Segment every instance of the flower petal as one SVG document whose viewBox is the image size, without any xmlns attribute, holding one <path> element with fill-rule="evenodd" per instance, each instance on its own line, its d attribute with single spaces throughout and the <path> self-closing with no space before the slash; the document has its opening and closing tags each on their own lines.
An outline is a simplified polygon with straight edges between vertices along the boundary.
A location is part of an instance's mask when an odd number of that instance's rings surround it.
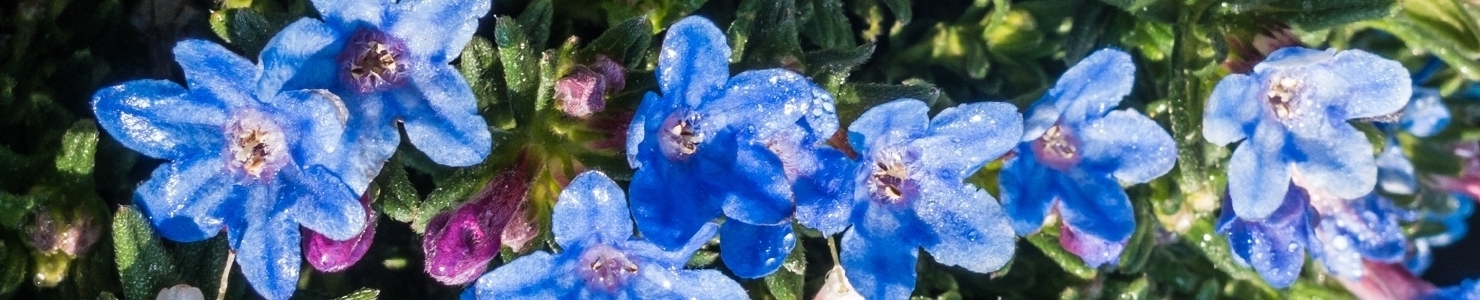
<svg viewBox="0 0 1480 300">
<path fill-rule="evenodd" d="M 460 74 L 447 65 L 421 67 L 412 72 L 411 82 L 416 86 L 415 92 L 403 91 L 395 96 L 405 120 L 404 127 L 407 135 L 413 144 L 435 162 L 450 166 L 469 166 L 483 161 L 491 151 L 492 143 L 491 133 L 485 120 L 477 113 L 476 100 L 469 85 Z"/>
<path fill-rule="evenodd" d="M 99 90 L 93 95 L 92 105 L 100 125 L 124 146 L 151 157 L 173 160 L 178 160 L 197 153 L 214 153 L 224 144 L 222 125 L 228 117 L 225 104 L 189 95 L 181 86 L 166 80 L 137 80 Z"/>
<path fill-rule="evenodd" d="M 1400 145 L 1396 144 L 1396 140 L 1390 140 L 1389 144 L 1377 158 L 1375 162 L 1378 169 L 1377 180 L 1382 190 L 1389 193 L 1406 195 L 1413 194 L 1417 191 L 1417 183 L 1414 165 L 1403 152 Z"/>
<path fill-rule="evenodd" d="M 1066 71 L 1044 97 L 1052 99 L 1056 106 L 1062 113 L 1062 118 L 1076 122 L 1096 118 L 1117 106 L 1124 97 L 1130 93 L 1134 81 L 1135 67 L 1129 55 L 1116 49 L 1103 49 L 1095 52 L 1081 60 Z"/>
<path fill-rule="evenodd" d="M 792 188 L 797 204 L 795 218 L 803 225 L 820 231 L 829 236 L 844 231 L 850 224 L 850 219 L 853 209 L 853 192 L 856 184 L 853 180 L 858 168 L 857 162 L 847 158 L 843 153 L 829 149 L 816 151 L 820 167 L 816 173 L 801 176 L 797 179 Z"/>
<path fill-rule="evenodd" d="M 313 0 L 312 4 L 324 19 L 335 27 L 350 30 L 359 26 L 381 27 L 384 22 L 385 11 L 393 1 L 389 0 Z"/>
<path fill-rule="evenodd" d="M 1025 236 L 1039 230 L 1042 226 L 1052 204 L 1056 202 L 1059 196 L 1057 192 L 1064 188 L 1057 185 L 1061 180 L 1056 178 L 1056 173 L 1036 161 L 1030 146 L 1025 143 L 1018 147 L 1017 156 L 1006 160 L 999 175 L 999 185 L 1002 197 L 1001 204 L 1016 234 Z"/>
<path fill-rule="evenodd" d="M 259 294 L 268 299 L 288 299 L 297 288 L 301 263 L 300 247 L 301 239 L 297 224 L 288 218 L 288 214 L 270 214 L 263 219 L 249 225 L 242 242 L 236 253 L 237 262 L 248 281 Z"/>
<path fill-rule="evenodd" d="M 225 163 L 213 157 L 180 160 L 157 167 L 153 172 L 150 179 L 143 182 L 135 191 L 135 202 L 154 224 L 160 235 L 177 242 L 194 242 L 215 236 L 221 231 L 224 224 L 223 218 L 230 217 L 231 207 L 222 207 L 229 199 L 236 201 L 245 195 L 236 190 L 234 180 L 221 170 Z"/>
<path fill-rule="evenodd" d="M 1276 50 L 1272 52 L 1252 70 L 1256 73 L 1265 73 L 1266 70 L 1288 68 L 1305 67 L 1315 64 L 1328 62 L 1336 53 L 1334 49 L 1323 50 L 1319 50 L 1301 47 L 1284 47 Z"/>
<path fill-rule="evenodd" d="M 788 222 L 795 209 L 792 197 L 791 187 L 782 162 L 761 140 L 749 133 L 731 134 L 721 133 L 721 137 L 714 138 L 704 153 L 706 160 L 713 156 L 719 156 L 714 163 L 697 166 L 704 174 L 700 176 L 708 189 L 721 199 L 723 212 L 729 218 L 753 224 L 774 225 L 784 222 Z"/>
<path fill-rule="evenodd" d="M 986 191 L 969 186 L 934 186 L 926 185 L 924 189 L 939 189 L 940 191 L 928 192 L 932 196 L 915 202 L 915 210 L 923 222 L 934 231 L 937 241 L 925 244 L 925 249 L 941 264 L 960 266 L 968 270 L 979 273 L 995 271 L 1007 263 L 1015 251 L 1016 239 L 1002 209 Z"/>
<path fill-rule="evenodd" d="M 470 294 L 477 299 L 559 299 L 570 298 L 580 290 L 582 284 L 575 279 L 572 260 L 565 256 L 557 257 L 545 252 L 534 252 L 503 265 L 484 275 L 470 288 L 464 292 L 463 299 L 468 299 Z"/>
<path fill-rule="evenodd" d="M 347 35 L 321 21 L 310 18 L 302 18 L 286 27 L 270 39 L 259 55 L 259 59 L 263 69 L 262 77 L 257 83 L 257 94 L 264 96 L 290 90 L 318 88 L 337 88 L 341 85 L 338 79 L 339 66 L 336 60 L 344 45 Z"/>
<path fill-rule="evenodd" d="M 678 270 L 649 264 L 642 266 L 641 274 L 632 285 L 631 289 L 636 299 L 749 299 L 748 293 L 734 280 L 715 270 Z"/>
<path fill-rule="evenodd" d="M 322 166 L 313 166 L 301 170 L 286 168 L 278 174 L 284 186 L 276 196 L 279 201 L 286 201 L 293 204 L 292 213 L 293 217 L 302 226 L 335 240 L 347 240 L 361 233 L 366 227 L 365 213 L 358 202 L 359 196 L 355 194 L 332 173 Z"/>
<path fill-rule="evenodd" d="M 683 19 L 669 27 L 664 39 L 658 62 L 658 67 L 655 71 L 663 96 L 670 99 L 678 99 L 690 107 L 697 107 L 704 101 L 710 99 L 707 95 L 720 89 L 729 78 L 728 60 L 731 54 L 725 35 L 710 20 L 696 16 L 691 16 Z"/>
<path fill-rule="evenodd" d="M 768 69 L 743 72 L 730 79 L 724 88 L 722 96 L 705 103 L 701 108 L 705 112 L 706 124 L 731 127 L 748 126 L 758 137 L 768 137 L 776 131 L 797 126 L 799 119 L 816 115 L 826 115 L 830 110 L 823 103 L 831 104 L 832 100 L 829 94 L 802 75 L 783 69 Z"/>
<path fill-rule="evenodd" d="M 1406 68 L 1396 61 L 1387 59 L 1361 50 L 1352 49 L 1337 53 L 1329 63 L 1328 74 L 1335 77 L 1341 83 L 1328 86 L 1339 89 L 1331 105 L 1340 110 L 1339 114 L 1332 116 L 1341 119 L 1368 118 L 1389 114 L 1402 110 L 1412 95 L 1412 83 Z"/>
<path fill-rule="evenodd" d="M 1255 120 L 1260 114 L 1260 109 L 1264 107 L 1256 102 L 1259 98 L 1258 93 L 1262 86 L 1254 77 L 1242 74 L 1230 74 L 1219 81 L 1207 101 L 1202 130 L 1205 139 L 1211 143 L 1222 146 L 1244 139 L 1246 135 L 1254 131 L 1257 124 Z"/>
<path fill-rule="evenodd" d="M 1064 223 L 1060 228 L 1060 242 L 1063 248 L 1081 258 L 1086 265 L 1096 267 L 1107 264 L 1118 264 L 1118 260 L 1125 247 L 1127 240 L 1114 241 L 1108 240 L 1086 233 L 1070 224 Z"/>
<path fill-rule="evenodd" d="M 1063 223 L 1072 228 L 1079 236 L 1080 240 L 1096 239 L 1108 243 L 1117 243 L 1122 244 L 1129 240 L 1136 227 L 1135 215 L 1130 201 L 1127 195 L 1115 181 L 1107 176 L 1091 174 L 1081 171 L 1072 171 L 1059 178 L 1060 200 L 1057 208 Z M 1094 255 L 1086 256 L 1082 253 L 1077 252 L 1091 266 L 1107 262 L 1114 263 L 1120 255 L 1116 253 L 1089 253 Z"/>
<path fill-rule="evenodd" d="M 192 96 L 205 101 L 219 101 L 229 108 L 244 106 L 257 100 L 253 93 L 252 82 L 259 78 L 261 70 L 250 61 L 213 42 L 195 39 L 187 39 L 177 43 L 173 50 L 176 60 L 180 65 Z"/>
<path fill-rule="evenodd" d="M 1257 220 L 1270 215 L 1284 201 L 1286 189 L 1291 180 L 1290 167 L 1281 154 L 1280 149 L 1286 148 L 1283 133 L 1276 127 L 1281 125 L 1266 123 L 1256 129 L 1254 138 L 1245 142 L 1233 151 L 1228 168 L 1228 190 L 1231 198 L 1234 212 L 1242 218 Z"/>
<path fill-rule="evenodd" d="M 661 152 L 657 147 L 658 137 L 654 135 L 651 139 L 647 137 L 647 133 L 658 134 L 664 120 L 668 114 L 678 109 L 678 102 L 672 100 L 677 98 L 661 97 L 652 92 L 647 92 L 640 104 L 628 128 L 626 144 L 627 159 L 630 167 L 637 169 L 644 167 L 643 162 L 648 159 L 659 159 Z"/>
<path fill-rule="evenodd" d="M 579 241 L 592 236 L 599 242 L 610 243 L 624 241 L 632 237 L 632 219 L 627 207 L 626 195 L 620 187 L 603 173 L 596 171 L 587 171 L 574 178 L 560 194 L 555 206 L 552 218 L 552 232 L 560 245 L 574 245 Z"/>
<path fill-rule="evenodd" d="M 1176 159 L 1176 147 L 1168 133 L 1154 121 L 1132 109 L 1111 111 L 1103 118 L 1091 121 L 1077 131 L 1081 140 L 1082 153 L 1085 161 L 1082 165 L 1112 174 L 1120 180 L 1131 183 L 1143 183 L 1165 174 L 1174 166 Z"/>
<path fill-rule="evenodd" d="M 1228 240 L 1238 262 L 1245 265 L 1252 265 L 1261 276 L 1274 287 L 1281 288 L 1288 287 L 1298 277 L 1305 260 L 1305 251 L 1310 234 L 1310 226 L 1306 215 L 1308 198 L 1304 191 L 1289 183 L 1286 190 L 1288 195 L 1282 202 L 1278 209 L 1262 221 L 1251 221 L 1236 217 L 1225 227 Z"/>
<path fill-rule="evenodd" d="M 329 238 L 315 231 L 310 230 L 304 231 L 305 239 L 303 245 L 304 256 L 314 268 L 323 272 L 339 272 L 347 269 L 355 264 L 366 254 L 373 243 L 378 215 L 375 210 L 370 207 L 371 196 L 367 195 L 360 198 L 361 209 L 365 212 L 366 226 L 363 231 L 350 239 L 341 241 Z"/>
<path fill-rule="evenodd" d="M 841 244 L 840 255 L 848 280 L 865 299 L 907 299 L 915 287 L 916 279 L 915 266 L 918 258 L 915 245 L 902 245 L 874 240 L 868 235 L 861 234 L 855 229 L 844 234 Z"/>
<path fill-rule="evenodd" d="M 274 110 L 273 115 L 277 117 L 277 123 L 293 133 L 287 137 L 296 162 L 302 165 L 311 165 L 324 164 L 327 159 L 344 159 L 338 152 L 341 140 L 344 136 L 348 113 L 347 109 L 339 97 L 323 89 L 314 90 L 298 90 L 281 93 L 271 101 L 265 103 Z"/>
<path fill-rule="evenodd" d="M 1400 122 L 1403 129 L 1418 137 L 1429 137 L 1444 129 L 1450 121 L 1451 115 L 1449 110 L 1442 102 L 1438 90 L 1430 88 L 1414 88 L 1411 98 L 1404 110 Z"/>
<path fill-rule="evenodd" d="M 931 170 L 935 170 L 937 174 L 950 174 L 964 178 L 975 173 L 987 162 L 997 158 L 1017 145 L 1022 133 L 1022 116 L 1012 104 L 998 102 L 980 102 L 960 105 L 946 109 L 937 115 L 930 123 L 930 136 L 919 139 L 914 142 L 919 149 L 924 149 L 920 159 Z"/>
<path fill-rule="evenodd" d="M 1332 126 L 1320 129 L 1306 128 L 1311 131 L 1292 131 L 1294 144 L 1299 150 L 1295 154 L 1287 153 L 1304 179 L 1304 187 L 1314 189 L 1323 189 L 1339 198 L 1354 199 L 1370 193 L 1376 185 L 1377 169 L 1372 146 L 1362 132 L 1343 122 Z"/>
<path fill-rule="evenodd" d="M 1053 103 L 1046 101 L 1038 101 L 1028 108 L 1027 112 L 1024 115 L 1024 122 L 1023 135 L 1019 141 L 1031 141 L 1040 138 L 1047 129 L 1057 124 L 1060 118 L 1061 112 Z"/>
<path fill-rule="evenodd" d="M 479 24 L 479 19 L 485 16 L 490 10 L 493 1 L 485 0 L 401 0 L 392 10 L 396 18 L 388 30 L 391 35 L 402 39 L 412 56 L 423 57 L 433 64 L 445 64 L 458 57 L 464 48 L 471 40 Z"/>
<path fill-rule="evenodd" d="M 341 145 L 331 159 L 320 160 L 336 174 L 358 194 L 363 194 L 371 183 L 380 172 L 385 163 L 393 154 L 401 142 L 401 137 L 397 127 L 388 121 L 393 113 L 379 97 L 390 97 L 390 94 L 371 94 L 355 98 L 345 98 L 349 113 L 346 130 L 339 142 Z"/>
<path fill-rule="evenodd" d="M 695 233 L 706 223 L 722 213 L 720 202 L 699 190 L 700 182 L 680 169 L 688 165 L 654 164 L 637 170 L 629 187 L 631 212 L 639 230 L 644 238 L 667 250 L 677 250 L 684 246 Z"/>
<path fill-rule="evenodd" d="M 869 153 L 871 150 L 921 137 L 928 133 L 930 122 L 928 114 L 929 108 L 923 101 L 912 99 L 900 99 L 873 107 L 866 111 L 848 127 L 849 133 L 848 140 L 854 149 L 862 153 Z"/>
<path fill-rule="evenodd" d="M 744 278 L 758 278 L 773 273 L 780 267 L 795 246 L 797 241 L 791 224 L 771 225 L 752 225 L 735 219 L 724 223 L 720 229 L 720 253 L 726 267 L 733 271 L 735 275 Z"/>
</svg>

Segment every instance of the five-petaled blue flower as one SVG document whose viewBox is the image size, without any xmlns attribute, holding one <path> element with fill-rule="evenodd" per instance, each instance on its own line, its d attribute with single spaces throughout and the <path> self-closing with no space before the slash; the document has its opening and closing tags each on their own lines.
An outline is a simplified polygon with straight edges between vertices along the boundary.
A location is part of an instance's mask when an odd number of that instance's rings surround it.
<svg viewBox="0 0 1480 300">
<path fill-rule="evenodd" d="M 1308 250 L 1314 260 L 1322 262 L 1328 273 L 1354 280 L 1364 276 L 1364 261 L 1391 263 L 1401 262 L 1405 257 L 1408 243 L 1398 221 L 1406 218 L 1407 213 L 1397 208 L 1390 200 L 1372 193 L 1356 199 L 1342 199 L 1320 190 L 1307 189 L 1293 183 L 1287 186 L 1288 190 L 1282 203 L 1272 214 L 1262 219 L 1252 219 L 1239 216 L 1229 197 L 1225 197 L 1224 206 L 1218 225 L 1218 232 L 1226 234 L 1238 262 L 1251 267 L 1274 287 L 1288 287 L 1298 278 Z"/>
<path fill-rule="evenodd" d="M 656 72 L 660 93 L 647 93 L 629 127 L 627 149 L 629 164 L 637 170 L 631 184 L 633 213 L 641 233 L 656 244 L 670 250 L 680 247 L 704 224 L 721 215 L 728 217 L 721 229 L 723 256 L 727 266 L 740 277 L 755 278 L 777 270 L 796 242 L 790 223 L 794 211 L 792 182 L 801 170 L 817 170 L 813 160 L 790 155 L 811 153 L 791 151 L 807 146 L 804 141 L 821 141 L 814 137 L 831 135 L 838 127 L 831 96 L 802 75 L 782 69 L 747 71 L 730 78 L 727 60 L 731 54 L 722 31 L 702 17 L 687 17 L 669 28 L 662 47 Z"/>
<path fill-rule="evenodd" d="M 163 236 L 176 241 L 191 242 L 210 238 L 226 228 L 230 247 L 236 251 L 238 263 L 254 289 L 267 299 L 287 299 L 296 290 L 300 269 L 300 225 L 336 240 L 347 240 L 365 229 L 366 219 L 356 193 L 323 165 L 332 155 L 345 128 L 338 98 L 323 90 L 304 90 L 260 95 L 250 86 L 262 72 L 259 67 L 214 43 L 188 39 L 175 46 L 174 53 L 185 74 L 189 90 L 167 80 L 139 80 L 101 89 L 94 95 L 93 107 L 102 127 L 123 144 L 143 154 L 171 161 L 155 170 L 150 178 L 135 190 L 135 200 Z"/>
<path fill-rule="evenodd" d="M 1029 110 L 1022 138 L 1016 149 L 1017 156 L 1006 160 L 1000 179 L 1003 205 L 1011 218 L 1013 227 L 1020 236 L 1038 231 L 1049 214 L 1055 212 L 1061 217 L 1060 238 L 1064 247 L 1092 266 L 1116 262 L 1135 228 L 1135 219 L 1130 200 L 1121 187 L 1121 183 L 1143 183 L 1169 172 L 1175 161 L 1175 147 L 1169 135 L 1151 119 L 1132 109 L 1112 111 L 1131 90 L 1135 70 L 1129 54 L 1107 48 L 1094 53 L 1068 70 L 1053 88 Z"/>
<path fill-rule="evenodd" d="M 842 238 L 840 258 L 848 279 L 858 291 L 868 299 L 906 299 L 916 284 L 915 269 L 919 248 L 923 247 L 940 263 L 959 266 L 974 272 L 989 272 L 1004 266 L 1015 250 L 1015 237 L 1002 209 L 990 194 L 963 181 L 989 162 L 1008 151 L 1022 136 L 1022 117 L 1011 104 L 999 103 L 973 103 L 945 109 L 932 120 L 928 115 L 929 107 L 920 100 L 902 99 L 871 108 L 848 127 L 848 141 L 861 159 L 841 167 L 826 168 L 818 174 L 822 177 L 843 178 L 846 183 L 823 185 L 842 190 L 839 197 L 798 197 L 798 205 L 821 213 L 798 216 L 801 223 L 831 235 L 852 225 Z M 842 227 L 834 226 L 833 215 L 847 220 Z"/>
<path fill-rule="evenodd" d="M 397 2 L 389 0 L 314 0 L 313 4 L 325 20 L 304 18 L 286 27 L 271 40 L 260 55 L 265 72 L 257 87 L 263 92 L 309 88 L 331 90 L 345 99 L 350 119 L 343 142 L 345 159 L 332 166 L 358 192 L 363 192 L 401 141 L 394 122 L 401 121 L 412 144 L 437 163 L 454 166 L 466 166 L 481 162 L 491 151 L 491 134 L 484 119 L 477 113 L 476 101 L 468 83 L 449 62 L 458 57 L 475 32 L 479 19 L 490 10 L 490 0 L 406 0 Z"/>
<path fill-rule="evenodd" d="M 559 196 L 553 210 L 552 233 L 561 250 L 559 254 L 537 252 L 510 262 L 486 274 L 462 295 L 466 299 L 748 299 L 746 292 L 739 284 L 716 270 L 682 270 L 690 255 L 714 235 L 715 230 L 712 224 L 705 226 L 678 251 L 666 251 L 647 241 L 633 238 L 632 224 L 622 189 L 602 173 L 590 171 L 576 177 Z"/>
<path fill-rule="evenodd" d="M 1224 145 L 1244 140 L 1233 152 L 1228 169 L 1228 193 L 1232 198 L 1233 211 L 1243 218 L 1262 219 L 1274 212 L 1283 201 L 1292 177 L 1304 177 L 1303 188 L 1325 190 L 1342 199 L 1356 199 L 1372 191 L 1376 183 L 1377 171 L 1370 144 L 1363 133 L 1346 122 L 1351 119 L 1376 117 L 1395 112 L 1403 107 L 1412 93 L 1411 81 L 1402 65 L 1360 50 L 1324 51 L 1289 46 L 1273 52 L 1249 74 L 1232 74 L 1222 79 L 1214 89 L 1207 104 L 1203 129 L 1204 137 L 1213 144 Z"/>
</svg>

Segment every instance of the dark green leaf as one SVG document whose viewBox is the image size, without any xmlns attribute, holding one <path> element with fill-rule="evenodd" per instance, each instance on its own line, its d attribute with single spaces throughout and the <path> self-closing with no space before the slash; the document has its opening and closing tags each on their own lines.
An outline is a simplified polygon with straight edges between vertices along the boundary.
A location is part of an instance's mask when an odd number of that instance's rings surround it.
<svg viewBox="0 0 1480 300">
<path fill-rule="evenodd" d="M 840 81 L 846 78 L 851 70 L 868 61 L 875 49 L 875 44 L 864 44 L 856 47 L 827 49 L 811 52 L 806 55 L 808 75 L 815 78 L 827 75 Z"/>
<path fill-rule="evenodd" d="M 807 265 L 806 256 L 806 252 L 801 244 L 802 243 L 798 243 L 784 261 L 781 267 L 777 271 L 763 278 L 772 296 L 779 300 L 788 300 L 805 299 L 803 288 L 805 270 Z"/>
<path fill-rule="evenodd" d="M 25 281 L 30 260 L 27 248 L 18 243 L 10 243 L 14 240 L 0 240 L 0 256 L 0 297 L 6 297 L 15 292 L 21 283 Z"/>
<path fill-rule="evenodd" d="M 800 0 L 798 5 L 804 24 L 801 28 L 802 32 L 809 40 L 825 49 L 853 47 L 855 43 L 851 25 L 844 13 L 841 1 L 837 0 Z"/>
<path fill-rule="evenodd" d="M 793 1 L 744 0 L 741 5 L 743 10 L 737 13 L 737 20 L 733 23 L 729 33 L 732 52 L 731 60 L 735 63 L 732 68 L 744 69 L 785 68 L 795 70 L 800 66 L 803 54 L 799 43 L 796 16 L 796 9 Z M 748 11 L 752 6 L 755 11 Z"/>
<path fill-rule="evenodd" d="M 129 205 L 120 208 L 116 215 L 112 228 L 119 274 L 123 285 L 126 299 L 135 300 L 154 299 L 159 290 L 179 282 L 175 267 L 147 219 Z"/>
<path fill-rule="evenodd" d="M 335 299 L 337 300 L 373 300 L 378 298 L 380 291 L 375 289 L 364 288 L 351 293 L 341 297 Z"/>
<path fill-rule="evenodd" d="M 399 155 L 395 155 L 387 161 L 382 171 L 376 179 L 375 184 L 379 189 L 375 204 L 385 215 L 393 220 L 410 223 L 416 220 L 422 202 L 409 179 L 406 171 L 400 160 Z"/>
<path fill-rule="evenodd" d="M 509 98 L 515 109 L 516 116 L 532 116 L 534 111 L 535 91 L 539 84 L 538 64 L 539 58 L 528 42 L 521 27 L 514 19 L 506 17 L 498 17 L 494 33 L 494 40 L 499 50 L 500 61 L 503 65 L 505 79 L 509 94 Z"/>
<path fill-rule="evenodd" d="M 911 21 L 913 16 L 911 4 L 911 1 L 905 0 L 882 0 L 894 14 L 899 24 L 907 24 Z"/>
<path fill-rule="evenodd" d="M 541 49 L 549 39 L 551 20 L 553 12 L 552 5 L 550 0 L 535 0 L 522 12 L 518 18 L 518 22 L 525 32 L 530 45 Z"/>
<path fill-rule="evenodd" d="M 1354 22 L 1391 16 L 1398 8 L 1396 0 L 1273 0 L 1258 6 L 1253 11 L 1254 15 L 1286 22 L 1296 29 L 1312 31 Z"/>
<path fill-rule="evenodd" d="M 1147 20 L 1164 23 L 1172 23 L 1176 21 L 1178 12 L 1177 1 L 1171 0 L 1099 0 L 1121 9 L 1133 15 Z"/>
<path fill-rule="evenodd" d="M 226 261 L 228 254 L 232 250 L 228 247 L 226 238 L 223 234 L 203 241 L 178 244 L 173 255 L 181 277 L 185 283 L 200 289 L 207 300 L 215 299 L 220 288 L 221 277 L 225 275 L 225 268 L 233 262 Z"/>
<path fill-rule="evenodd" d="M 34 204 L 34 199 L 28 195 L 15 195 L 4 191 L 0 191 L 0 226 L 12 230 L 18 230 L 25 216 L 31 211 Z"/>
<path fill-rule="evenodd" d="M 1046 232 L 1058 232 L 1057 228 L 1048 228 L 1046 227 L 1038 233 L 1030 235 L 1026 238 L 1029 242 L 1040 250 L 1065 271 L 1079 279 L 1086 280 L 1094 278 L 1097 274 L 1096 269 L 1085 264 L 1077 255 L 1066 250 L 1061 245 L 1057 235 L 1051 235 Z"/>
<path fill-rule="evenodd" d="M 612 27 L 590 43 L 586 50 L 588 56 L 605 55 L 615 61 L 620 62 L 629 69 L 640 68 L 639 64 L 643 53 L 651 43 L 652 35 L 650 31 L 651 23 L 645 18 L 638 17 L 626 20 Z"/>
</svg>

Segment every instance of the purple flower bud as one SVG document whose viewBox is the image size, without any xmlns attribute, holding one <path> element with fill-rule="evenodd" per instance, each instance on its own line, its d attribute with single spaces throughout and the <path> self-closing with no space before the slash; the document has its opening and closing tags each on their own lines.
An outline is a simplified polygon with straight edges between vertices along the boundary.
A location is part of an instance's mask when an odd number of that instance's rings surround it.
<svg viewBox="0 0 1480 300">
<path fill-rule="evenodd" d="M 75 215 L 69 217 L 56 215 L 45 209 L 41 209 L 37 213 L 33 224 L 28 230 L 29 240 L 39 252 L 53 254 L 61 253 L 71 258 L 75 258 L 85 252 L 99 237 L 100 229 L 90 214 L 80 210 L 75 211 Z"/>
<path fill-rule="evenodd" d="M 596 112 L 602 111 L 605 107 L 604 93 L 606 89 L 606 81 L 600 73 L 584 66 L 577 65 L 564 77 L 557 82 L 555 87 L 557 107 L 568 115 L 574 117 L 584 119 Z"/>
<path fill-rule="evenodd" d="M 529 207 L 525 201 L 521 201 L 515 213 L 511 216 L 503 230 L 501 237 L 503 244 L 508 247 L 514 252 L 521 253 L 529 249 L 529 242 L 539 235 L 540 231 L 539 225 L 532 216 Z"/>
<path fill-rule="evenodd" d="M 613 94 L 622 91 L 625 87 L 625 68 L 620 64 L 603 55 L 598 55 L 595 61 L 590 64 L 590 68 L 596 72 L 602 75 L 605 82 L 605 94 Z"/>
<path fill-rule="evenodd" d="M 423 244 L 426 260 L 425 271 L 438 281 L 450 285 L 457 285 L 470 282 L 486 271 L 487 265 L 499 252 L 503 233 L 510 220 L 518 211 L 520 203 L 524 202 L 529 186 L 526 176 L 516 166 L 515 171 L 507 171 L 496 176 L 471 200 L 455 210 L 440 213 L 429 222 Z"/>
<path fill-rule="evenodd" d="M 365 229 L 359 234 L 347 240 L 341 241 L 334 240 L 310 229 L 304 228 L 304 239 L 305 257 L 312 266 L 323 272 L 337 272 L 342 271 L 353 265 L 365 255 L 373 242 L 378 213 L 370 207 L 370 193 L 361 196 L 360 201 L 366 216 Z"/>
</svg>

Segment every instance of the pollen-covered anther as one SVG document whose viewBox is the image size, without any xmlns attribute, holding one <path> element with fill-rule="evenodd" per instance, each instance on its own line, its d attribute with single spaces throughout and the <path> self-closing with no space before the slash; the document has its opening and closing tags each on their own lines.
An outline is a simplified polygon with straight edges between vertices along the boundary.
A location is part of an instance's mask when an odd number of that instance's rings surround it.
<svg viewBox="0 0 1480 300">
<path fill-rule="evenodd" d="M 637 264 L 632 261 L 622 252 L 603 244 L 598 244 L 582 253 L 580 259 L 577 272 L 591 289 L 614 292 L 625 285 L 639 270 Z"/>
<path fill-rule="evenodd" d="M 1062 170 L 1066 170 L 1072 167 L 1079 162 L 1082 158 L 1079 152 L 1078 141 L 1071 132 L 1067 130 L 1061 125 L 1054 125 L 1046 130 L 1041 137 L 1032 143 L 1033 150 L 1041 163 L 1055 169 Z"/>
<path fill-rule="evenodd" d="M 403 74 L 409 67 L 405 62 L 407 53 L 404 43 L 384 33 L 371 29 L 362 29 L 354 33 L 351 38 L 338 57 L 338 61 L 341 65 L 341 77 L 349 88 L 357 92 L 364 93 L 379 91 L 402 84 L 404 78 Z"/>
<path fill-rule="evenodd" d="M 690 115 L 686 117 L 679 117 L 683 114 L 676 113 L 669 116 L 664 122 L 660 131 L 662 136 L 660 139 L 662 143 L 661 147 L 666 156 L 672 159 L 684 159 L 696 153 L 703 138 L 699 133 L 696 127 L 698 117 L 694 115 Z"/>
<path fill-rule="evenodd" d="M 889 153 L 875 159 L 869 181 L 869 190 L 874 194 L 876 198 L 892 204 L 900 203 L 904 199 L 905 193 L 905 184 L 908 177 L 908 167 L 905 165 L 903 157 L 898 153 Z"/>
<path fill-rule="evenodd" d="M 280 128 L 260 114 L 246 113 L 229 122 L 225 129 L 228 142 L 228 148 L 226 153 L 230 169 L 251 179 L 271 178 L 286 161 L 286 139 L 285 134 Z"/>
<path fill-rule="evenodd" d="M 1281 119 L 1291 117 L 1297 94 L 1297 90 L 1301 81 L 1288 77 L 1281 77 L 1272 81 L 1269 89 L 1266 93 L 1266 100 L 1274 114 Z"/>
</svg>

